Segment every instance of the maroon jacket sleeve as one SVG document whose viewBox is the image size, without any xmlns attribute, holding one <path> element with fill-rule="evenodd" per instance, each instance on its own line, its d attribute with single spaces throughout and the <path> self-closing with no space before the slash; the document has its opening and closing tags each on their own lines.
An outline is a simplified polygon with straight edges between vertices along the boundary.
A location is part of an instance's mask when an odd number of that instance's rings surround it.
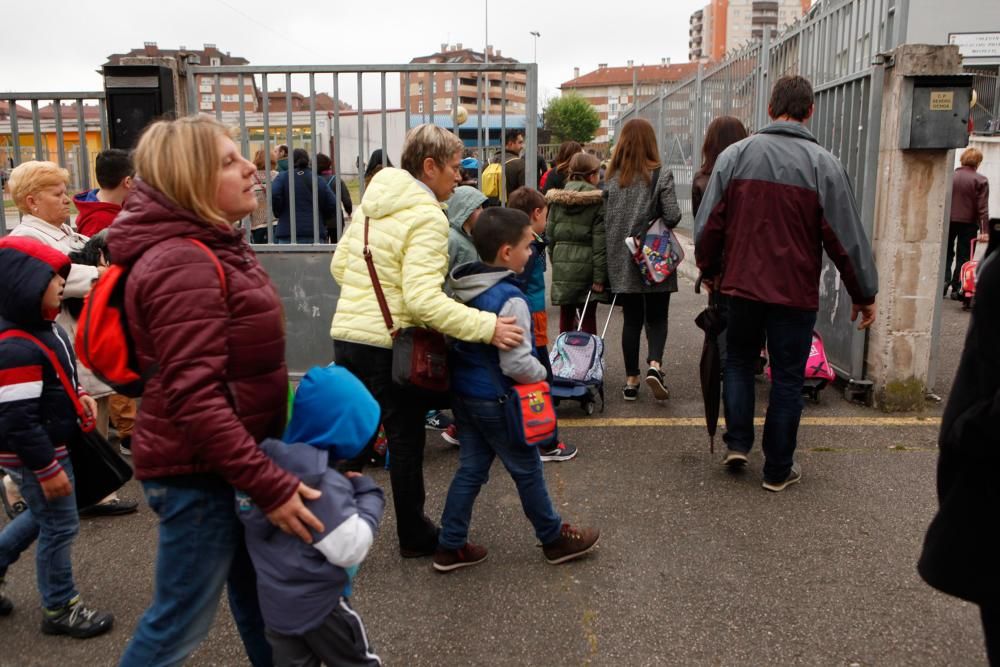
<svg viewBox="0 0 1000 667">
<path fill-rule="evenodd" d="M 170 266 L 166 271 L 149 266 L 152 274 L 166 277 L 161 280 L 150 280 L 141 288 L 143 317 L 148 330 L 162 382 L 166 402 L 178 428 L 204 461 L 234 487 L 247 493 L 263 511 L 270 512 L 289 499 L 297 488 L 299 480 L 273 463 L 264 453 L 241 422 L 233 407 L 231 395 L 226 386 L 228 307 L 224 299 L 216 266 L 199 248 L 192 244 L 166 249 L 154 262 L 162 267 Z M 230 300 L 239 298 L 239 294 L 228 294 Z"/>
</svg>

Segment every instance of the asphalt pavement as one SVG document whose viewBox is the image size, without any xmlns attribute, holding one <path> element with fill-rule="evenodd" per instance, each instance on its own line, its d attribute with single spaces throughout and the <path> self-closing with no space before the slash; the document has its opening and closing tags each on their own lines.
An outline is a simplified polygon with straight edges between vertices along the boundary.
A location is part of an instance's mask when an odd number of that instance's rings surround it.
<svg viewBox="0 0 1000 667">
<path fill-rule="evenodd" d="M 391 666 L 483 665 L 985 665 L 977 608 L 931 590 L 914 571 L 923 536 L 935 507 L 934 480 L 939 403 L 916 415 L 887 415 L 845 401 L 834 386 L 824 391 L 819 405 L 807 405 L 798 443 L 803 482 L 777 495 L 760 489 L 761 454 L 755 449 L 745 474 L 728 474 L 710 453 L 704 429 L 697 367 L 702 338 L 692 321 L 703 304 L 686 279 L 672 301 L 665 370 L 673 397 L 660 405 L 644 390 L 635 404 L 621 401 L 620 312 L 613 317 L 608 334 L 608 409 L 588 417 L 572 403 L 559 408 L 564 438 L 580 449 L 575 461 L 545 464 L 549 490 L 564 520 L 600 527 L 602 535 L 598 550 L 583 560 L 555 567 L 545 564 L 510 479 L 498 464 L 477 502 L 470 538 L 491 550 L 484 564 L 444 576 L 432 571 L 429 559 L 403 560 L 398 556 L 391 508 L 356 582 L 353 603 L 364 618 L 377 653 Z M 114 611 L 118 624 L 109 635 L 84 642 L 40 635 L 32 552 L 11 568 L 7 592 L 18 607 L 12 617 L 0 619 L 0 666 L 114 665 L 150 597 L 157 537 L 155 518 L 144 504 L 137 516 L 84 520 L 74 551 L 75 576 L 87 602 Z M 439 518 L 447 486 L 456 467 L 457 450 L 429 431 L 426 464 L 428 515 Z M 246 660 L 224 602 L 210 635 L 190 661 L 190 665 L 242 665 Z M 945 302 L 937 391 L 947 395 L 968 317 L 954 302 Z M 758 382 L 758 415 L 763 415 L 768 384 Z M 140 499 L 141 489 L 134 481 L 123 490 L 124 497 Z M 374 469 L 373 476 L 388 488 L 388 472 Z"/>
</svg>

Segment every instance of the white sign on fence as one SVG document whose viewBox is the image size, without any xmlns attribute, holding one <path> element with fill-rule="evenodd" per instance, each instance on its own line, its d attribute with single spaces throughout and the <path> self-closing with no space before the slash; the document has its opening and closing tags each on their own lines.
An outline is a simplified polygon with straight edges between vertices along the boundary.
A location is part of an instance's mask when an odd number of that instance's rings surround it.
<svg viewBox="0 0 1000 667">
<path fill-rule="evenodd" d="M 982 32 L 978 33 L 949 33 L 949 44 L 958 46 L 962 56 L 971 58 L 1000 56 L 1000 32 Z"/>
</svg>

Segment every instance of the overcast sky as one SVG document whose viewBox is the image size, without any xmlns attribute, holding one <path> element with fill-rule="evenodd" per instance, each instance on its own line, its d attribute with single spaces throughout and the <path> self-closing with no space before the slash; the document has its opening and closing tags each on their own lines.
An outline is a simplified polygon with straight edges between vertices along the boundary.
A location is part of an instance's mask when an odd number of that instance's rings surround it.
<svg viewBox="0 0 1000 667">
<path fill-rule="evenodd" d="M 156 41 L 160 48 L 197 47 L 210 42 L 257 65 L 371 64 L 406 63 L 412 58 L 438 51 L 441 43 L 459 43 L 481 50 L 485 41 L 487 5 L 489 16 L 489 41 L 504 54 L 528 63 L 533 60 L 533 30 L 541 33 L 537 47 L 541 99 L 559 95 L 558 85 L 572 77 L 574 65 L 584 73 L 603 63 L 623 66 L 630 58 L 637 64 L 658 64 L 663 56 L 675 63 L 687 61 L 689 15 L 707 0 L 650 0 L 618 4 L 588 0 L 568 2 L 478 0 L 445 2 L 436 0 L 328 0 L 321 2 L 246 0 L 174 0 L 154 3 L 101 0 L 77 0 L 70 9 L 39 15 L 37 3 L 4 2 L 0 32 L 4 64 L 0 69 L 0 90 L 10 92 L 101 90 L 102 81 L 96 71 L 109 54 L 141 47 L 145 41 Z M 365 83 L 366 102 L 377 99 L 377 79 Z M 353 85 L 345 86 L 341 98 L 355 105 Z M 398 89 L 390 83 L 389 105 L 398 103 Z M 296 82 L 292 88 L 304 88 L 307 84 Z"/>
</svg>

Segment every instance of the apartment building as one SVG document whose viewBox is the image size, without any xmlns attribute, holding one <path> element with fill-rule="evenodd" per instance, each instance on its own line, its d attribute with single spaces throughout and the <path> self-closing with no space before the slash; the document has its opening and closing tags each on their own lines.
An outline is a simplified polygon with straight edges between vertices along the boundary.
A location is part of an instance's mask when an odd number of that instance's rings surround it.
<svg viewBox="0 0 1000 667">
<path fill-rule="evenodd" d="M 619 114 L 633 104 L 633 94 L 637 91 L 640 100 L 656 95 L 665 87 L 691 76 L 697 70 L 697 63 L 671 64 L 668 58 L 664 58 L 659 65 L 636 65 L 630 59 L 625 67 L 610 67 L 606 64 L 599 64 L 597 69 L 581 76 L 579 68 L 574 68 L 574 77 L 559 86 L 563 95 L 574 93 L 581 95 L 596 109 L 602 121 L 593 141 L 598 143 L 611 141 L 613 125 Z"/>
<path fill-rule="evenodd" d="M 740 47 L 748 42 L 761 39 L 766 29 L 773 36 L 805 14 L 811 5 L 811 0 L 711 0 L 705 7 L 692 13 L 689 23 L 689 61 L 715 61 L 723 59 L 726 53 Z"/>
<path fill-rule="evenodd" d="M 197 56 L 201 66 L 225 66 L 250 64 L 247 59 L 219 50 L 215 44 L 205 43 L 202 49 L 188 49 L 184 46 L 174 49 L 160 49 L 156 42 L 145 42 L 143 48 L 135 49 L 123 54 L 111 54 L 103 65 L 120 65 L 123 58 L 138 57 L 171 57 L 180 61 L 183 57 Z M 240 94 L 239 77 L 232 74 L 218 77 L 220 111 L 240 111 Z M 205 112 L 216 112 L 216 76 L 199 75 L 197 85 L 199 110 Z M 244 111 L 258 111 L 259 96 L 253 76 L 246 76 L 243 83 Z"/>
<path fill-rule="evenodd" d="M 481 102 L 483 113 L 499 115 L 505 106 L 507 114 L 518 115 L 526 113 L 526 75 L 522 72 L 512 72 L 506 74 L 506 94 L 502 89 L 503 76 L 498 71 L 482 78 L 481 86 L 477 87 L 477 77 L 475 73 L 459 73 L 457 77 L 452 73 L 410 73 L 408 90 L 406 76 L 400 75 L 400 102 L 405 105 L 408 100 L 411 113 L 451 113 L 456 96 L 456 84 L 458 104 L 464 107 L 472 116 L 477 108 L 477 100 Z M 484 53 L 463 47 L 461 43 L 451 45 L 442 43 L 439 52 L 411 59 L 410 63 L 468 63 L 472 64 L 495 63 L 518 63 L 515 59 L 502 56 L 501 51 L 488 44 Z"/>
</svg>

